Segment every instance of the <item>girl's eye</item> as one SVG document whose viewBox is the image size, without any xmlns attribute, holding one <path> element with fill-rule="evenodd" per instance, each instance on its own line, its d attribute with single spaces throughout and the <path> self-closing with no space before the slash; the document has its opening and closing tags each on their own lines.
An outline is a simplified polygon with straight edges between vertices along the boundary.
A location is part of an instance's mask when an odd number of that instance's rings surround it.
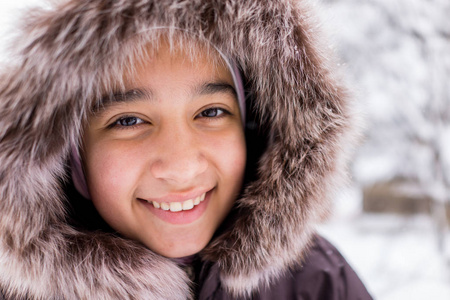
<svg viewBox="0 0 450 300">
<path fill-rule="evenodd" d="M 209 108 L 203 111 L 198 115 L 199 117 L 210 118 L 215 118 L 225 115 L 223 114 L 228 114 L 228 111 L 224 110 L 225 109 L 218 108 L 212 107 L 214 108 Z"/>
<path fill-rule="evenodd" d="M 145 122 L 141 119 L 137 117 L 131 116 L 125 116 L 127 117 L 122 117 L 117 120 L 113 123 L 112 122 L 111 127 L 132 127 L 143 123 Z"/>
</svg>

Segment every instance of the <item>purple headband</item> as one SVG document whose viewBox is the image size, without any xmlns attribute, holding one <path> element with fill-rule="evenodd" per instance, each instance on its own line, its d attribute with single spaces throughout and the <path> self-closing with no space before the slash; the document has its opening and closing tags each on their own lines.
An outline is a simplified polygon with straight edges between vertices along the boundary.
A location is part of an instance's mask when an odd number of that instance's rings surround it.
<svg viewBox="0 0 450 300">
<path fill-rule="evenodd" d="M 71 174 L 74 185 L 76 189 L 84 198 L 89 199 L 90 199 L 90 196 L 85 177 L 83 170 L 83 167 L 81 163 L 80 154 L 77 147 L 74 145 L 72 145 L 71 148 L 70 160 Z"/>
<path fill-rule="evenodd" d="M 79 150 L 77 146 L 73 145 L 71 147 L 70 161 L 71 173 L 73 182 L 76 189 L 85 199 L 90 199 L 90 196 L 85 176 L 81 162 Z M 223 55 L 220 51 L 218 51 L 222 57 L 226 62 L 228 67 L 231 72 L 236 91 L 240 109 L 241 117 L 242 121 L 245 127 L 245 117 L 246 113 L 245 102 L 245 96 L 242 78 L 240 71 L 237 65 L 234 61 L 230 60 Z"/>
</svg>

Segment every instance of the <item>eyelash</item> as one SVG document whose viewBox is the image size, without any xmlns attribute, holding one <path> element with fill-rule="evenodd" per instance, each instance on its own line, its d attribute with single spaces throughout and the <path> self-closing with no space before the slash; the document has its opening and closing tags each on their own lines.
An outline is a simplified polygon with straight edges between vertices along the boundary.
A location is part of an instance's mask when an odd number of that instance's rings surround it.
<svg viewBox="0 0 450 300">
<path fill-rule="evenodd" d="M 147 122 L 138 117 L 131 115 L 127 116 L 126 114 L 126 116 L 122 116 L 117 119 L 109 125 L 106 127 L 109 129 L 114 129 L 112 128 L 121 129 L 131 129 L 141 125 Z M 120 122 L 127 119 L 135 119 L 137 124 L 130 125 L 128 126 L 122 125 L 118 122 Z"/>
<path fill-rule="evenodd" d="M 213 121 L 213 119 L 219 119 L 231 114 L 229 111 L 223 108 L 217 107 L 209 107 L 211 108 L 207 108 L 200 112 L 196 117 L 209 119 L 209 121 Z M 207 116 L 202 116 L 203 112 L 204 113 L 210 111 L 215 111 L 216 113 L 217 114 L 219 110 L 220 111 L 222 112 L 218 115 L 209 117 Z"/>
<path fill-rule="evenodd" d="M 148 123 L 140 118 L 132 115 L 125 115 L 127 116 L 122 116 L 117 119 L 109 125 L 106 127 L 109 129 L 117 128 L 118 129 L 132 129 L 137 127 L 143 124 Z M 212 121 L 215 119 L 220 119 L 228 115 L 232 114 L 227 110 L 223 108 L 217 107 L 211 107 L 206 109 L 205 109 L 198 114 L 195 118 L 203 118 L 209 120 L 207 121 Z M 127 119 L 135 119 L 136 124 L 125 126 L 127 125 L 121 125 L 120 122 L 125 120 Z M 215 111 L 216 115 L 217 116 L 202 116 L 203 112 L 204 113 L 210 111 L 208 112 Z M 217 112 L 221 110 L 221 113 Z"/>
</svg>

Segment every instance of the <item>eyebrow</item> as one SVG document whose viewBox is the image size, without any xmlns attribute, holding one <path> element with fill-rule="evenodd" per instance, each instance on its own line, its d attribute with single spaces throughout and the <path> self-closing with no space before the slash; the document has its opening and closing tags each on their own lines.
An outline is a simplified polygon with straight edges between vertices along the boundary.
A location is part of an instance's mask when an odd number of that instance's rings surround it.
<svg viewBox="0 0 450 300">
<path fill-rule="evenodd" d="M 153 100 L 153 94 L 151 90 L 142 88 L 135 88 L 122 92 L 111 92 L 108 94 L 103 96 L 94 106 L 93 110 L 96 112 L 100 112 L 104 110 L 111 105 L 118 103 L 131 102 L 139 100 L 146 99 Z"/>
<path fill-rule="evenodd" d="M 226 82 L 214 82 L 212 83 L 206 83 L 200 86 L 195 92 L 195 94 L 200 95 L 209 95 L 219 93 L 230 93 L 234 96 L 237 97 L 237 93 L 234 87 L 228 83 Z"/>
<path fill-rule="evenodd" d="M 93 110 L 98 113 L 105 110 L 105 109 L 114 104 L 130 102 L 142 100 L 147 100 L 154 101 L 154 94 L 151 89 L 141 88 L 135 88 L 122 92 L 112 92 L 102 97 L 94 106 Z M 207 82 L 202 84 L 194 89 L 193 95 L 198 95 L 202 96 L 207 95 L 211 95 L 219 93 L 225 93 L 232 94 L 237 100 L 237 92 L 233 86 L 226 82 L 218 81 L 220 82 Z"/>
</svg>

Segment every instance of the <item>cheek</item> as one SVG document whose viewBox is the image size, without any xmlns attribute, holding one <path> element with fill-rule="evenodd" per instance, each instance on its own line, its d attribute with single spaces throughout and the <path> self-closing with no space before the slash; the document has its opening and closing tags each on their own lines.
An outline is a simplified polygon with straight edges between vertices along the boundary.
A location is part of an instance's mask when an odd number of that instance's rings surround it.
<svg viewBox="0 0 450 300">
<path fill-rule="evenodd" d="M 211 147 L 212 148 L 211 152 L 213 156 L 214 163 L 217 167 L 219 173 L 226 182 L 233 190 L 239 189 L 245 169 L 246 161 L 246 148 L 244 134 L 240 130 L 237 132 L 232 132 L 214 140 Z"/>
<path fill-rule="evenodd" d="M 215 231 L 231 209 L 241 189 L 246 163 L 246 147 L 243 133 L 241 134 L 236 134 L 235 132 L 228 135 L 223 135 L 212 143 L 210 153 L 212 158 L 211 161 L 215 168 L 218 180 L 217 189 L 217 202 L 213 205 L 211 205 L 211 214 L 213 217 L 213 221 L 211 221 L 215 226 L 211 226 Z"/>
<path fill-rule="evenodd" d="M 86 161 L 85 165 L 88 185 L 91 196 L 94 202 L 98 202 L 101 204 L 113 204 L 115 198 L 132 197 L 133 187 L 138 173 L 133 164 L 134 159 L 129 158 L 137 158 L 133 153 L 129 153 L 116 145 L 104 144 L 106 145 L 96 145 L 86 149 Z"/>
</svg>

